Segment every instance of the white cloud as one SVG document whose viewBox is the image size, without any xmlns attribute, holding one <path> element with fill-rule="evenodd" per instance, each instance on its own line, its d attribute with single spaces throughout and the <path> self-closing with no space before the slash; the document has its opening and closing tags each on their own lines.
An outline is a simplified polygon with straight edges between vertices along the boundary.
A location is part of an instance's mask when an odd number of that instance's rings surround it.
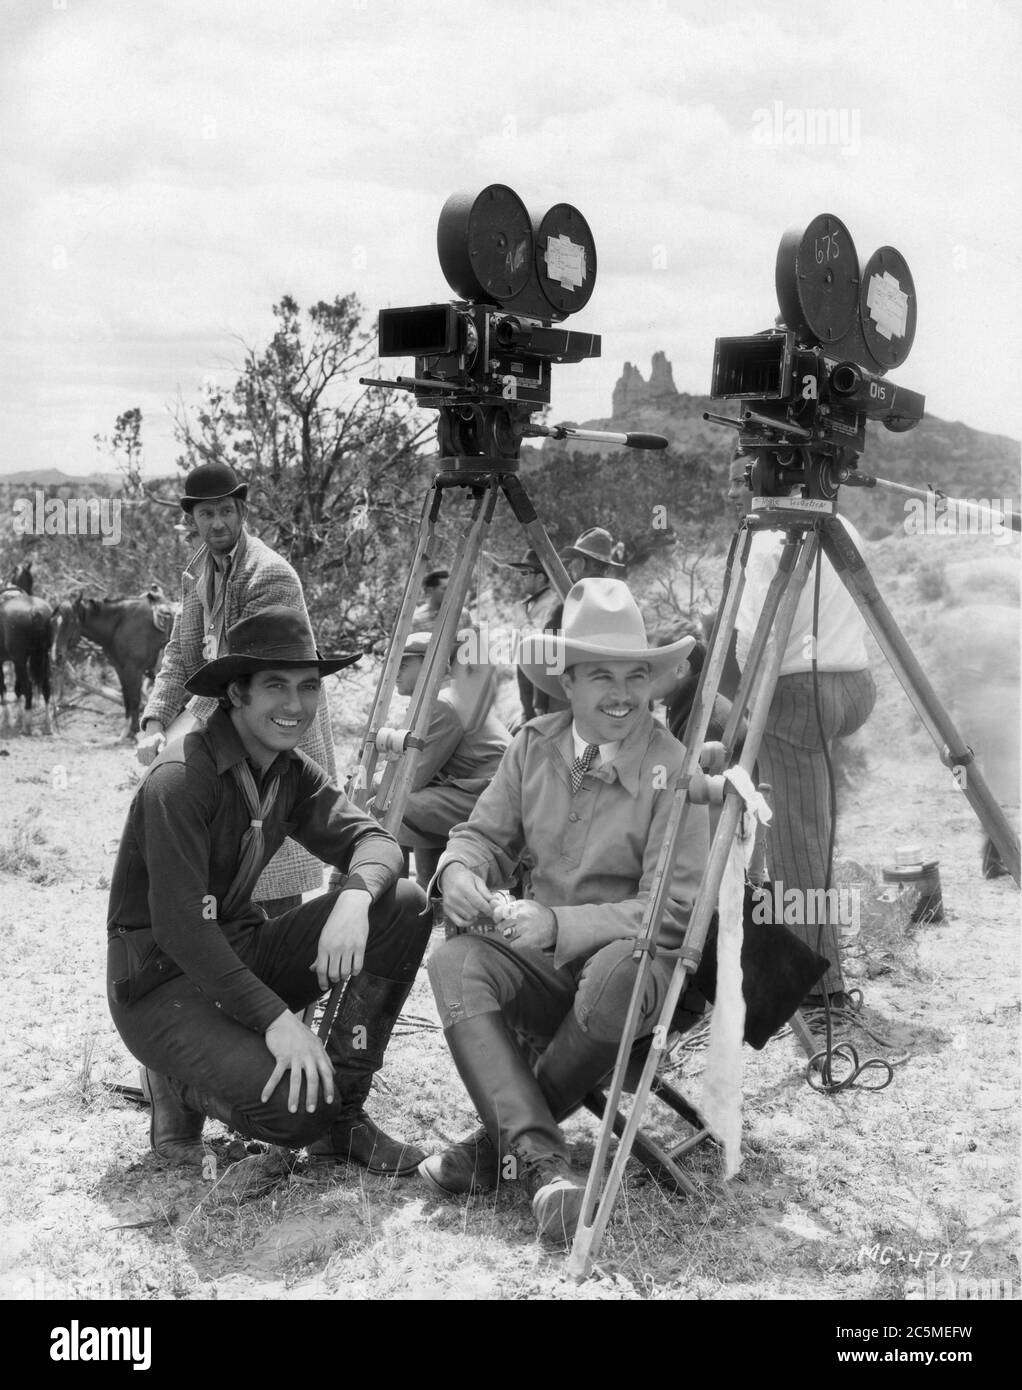
<svg viewBox="0 0 1022 1390">
<path fill-rule="evenodd" d="M 984 427 L 1022 435 L 1017 393 L 1018 181 L 1018 12 L 975 0 L 916 0 L 796 9 L 785 3 L 576 3 L 361 0 L 294 4 L 71 0 L 62 12 L 26 7 L 4 15 L 5 248 L 0 285 L 13 325 L 0 360 L 6 448 L 0 467 L 94 465 L 91 437 L 130 405 L 143 404 L 150 458 L 168 467 L 174 455 L 163 404 L 270 330 L 270 306 L 287 290 L 305 304 L 354 289 L 369 309 L 450 297 L 435 258 L 435 217 L 450 191 L 506 181 L 537 209 L 571 200 L 593 226 L 600 266 L 595 296 L 572 325 L 604 335 L 604 358 L 555 371 L 554 413 L 579 419 L 605 414 L 621 363 L 667 350 L 681 389 L 706 390 L 714 336 L 755 330 L 774 317 L 773 262 L 781 231 L 826 209 L 848 222 L 862 256 L 885 240 L 903 249 L 915 274 L 920 310 L 916 349 L 898 378 L 927 394 L 930 409 Z M 784 110 L 833 107 L 858 129 L 858 147 L 764 144 L 756 125 L 779 102 Z"/>
</svg>

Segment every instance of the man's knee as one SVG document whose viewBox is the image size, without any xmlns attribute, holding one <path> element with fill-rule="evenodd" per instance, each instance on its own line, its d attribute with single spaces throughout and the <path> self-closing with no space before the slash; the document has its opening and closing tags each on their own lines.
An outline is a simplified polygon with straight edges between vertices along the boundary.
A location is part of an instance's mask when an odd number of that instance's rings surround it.
<svg viewBox="0 0 1022 1390">
<path fill-rule="evenodd" d="M 612 942 L 594 954 L 587 962 L 580 978 L 574 1006 L 575 1014 L 580 1027 L 597 1041 L 615 1041 L 620 1038 L 632 996 L 640 963 L 633 959 L 634 942 L 630 939 Z M 642 1002 L 642 1024 L 654 1022 L 662 1004 L 664 993 L 659 971 L 653 970 L 648 975 Z"/>
<path fill-rule="evenodd" d="M 500 1009 L 515 996 L 517 982 L 514 964 L 484 939 L 471 934 L 464 934 L 448 939 L 431 954 L 427 969 L 444 1029 L 468 1017 Z"/>
</svg>

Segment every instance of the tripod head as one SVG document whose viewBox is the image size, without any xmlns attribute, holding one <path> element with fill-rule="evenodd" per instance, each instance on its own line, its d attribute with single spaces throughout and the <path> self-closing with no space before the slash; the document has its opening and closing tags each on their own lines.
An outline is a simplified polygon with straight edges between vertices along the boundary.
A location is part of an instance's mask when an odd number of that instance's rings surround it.
<svg viewBox="0 0 1022 1390">
<path fill-rule="evenodd" d="M 914 286 L 906 260 L 894 247 L 880 247 L 861 267 L 848 229 L 832 214 L 820 214 L 804 228 L 790 228 L 780 240 L 774 276 L 780 313 L 776 327 L 754 336 L 716 339 L 710 395 L 739 400 L 742 409 L 738 419 L 706 411 L 703 418 L 737 430 L 741 448 L 752 457 L 753 489 L 765 496 L 782 496 L 799 484 L 806 498 L 833 499 L 840 484 L 847 480 L 865 446 L 865 421 L 875 418 L 895 433 L 913 428 L 923 416 L 925 397 L 884 379 L 886 371 L 907 359 L 914 339 L 917 314 Z"/>
<path fill-rule="evenodd" d="M 570 436 L 643 448 L 665 448 L 668 442 L 660 436 L 611 435 L 531 424 L 531 415 L 551 402 L 551 364 L 580 362 L 601 355 L 601 337 L 562 329 L 554 325 L 586 305 L 596 285 L 596 248 L 584 216 L 568 203 L 557 203 L 542 215 L 530 213 L 516 193 L 505 185 L 494 183 L 477 194 L 457 193 L 448 198 L 438 218 L 437 249 L 443 274 L 459 298 L 458 302 L 381 310 L 378 317 L 379 357 L 415 357 L 415 375 L 387 381 L 361 378 L 363 384 L 412 391 L 419 405 L 438 410 L 438 453 L 467 472 L 516 472 L 522 437 L 539 435 Z"/>
</svg>

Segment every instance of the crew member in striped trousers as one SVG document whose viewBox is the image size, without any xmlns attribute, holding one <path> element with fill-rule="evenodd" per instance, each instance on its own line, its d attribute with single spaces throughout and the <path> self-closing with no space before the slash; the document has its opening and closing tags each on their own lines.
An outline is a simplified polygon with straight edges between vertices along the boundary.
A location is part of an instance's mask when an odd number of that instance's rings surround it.
<svg viewBox="0 0 1022 1390">
<path fill-rule="evenodd" d="M 786 647 L 757 760 L 759 780 L 771 785 L 774 816 L 770 829 L 769 868 L 774 883 L 783 883 L 783 890 L 796 889 L 803 905 L 822 901 L 808 893 L 827 886 L 828 849 L 832 826 L 830 784 L 825 753 L 833 739 L 851 735 L 866 723 L 877 697 L 865 642 L 866 625 L 854 601 L 826 557 L 822 555 L 815 677 L 813 671 L 813 621 L 815 576 L 811 575 L 801 596 Z M 736 655 L 744 669 L 751 640 L 784 544 L 782 531 L 759 531 L 752 536 L 743 595 L 737 618 Z M 829 920 L 817 924 L 814 912 L 805 911 L 801 922 L 784 921 L 791 931 L 833 963 L 820 986 L 832 997 L 844 995 L 837 924 Z M 747 457 L 738 447 L 731 460 L 727 498 L 740 519 L 746 513 L 751 495 L 746 477 Z M 862 539 L 843 516 L 841 522 L 861 550 Z"/>
</svg>

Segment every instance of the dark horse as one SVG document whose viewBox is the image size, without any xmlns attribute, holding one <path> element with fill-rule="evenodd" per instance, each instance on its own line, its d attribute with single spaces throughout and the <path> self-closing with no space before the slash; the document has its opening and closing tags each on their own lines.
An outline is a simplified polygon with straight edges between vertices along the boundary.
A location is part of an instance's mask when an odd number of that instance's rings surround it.
<svg viewBox="0 0 1022 1390">
<path fill-rule="evenodd" d="M 50 627 L 53 609 L 45 601 L 32 597 L 19 588 L 11 587 L 0 592 L 0 701 L 4 729 L 9 727 L 3 663 L 10 660 L 15 670 L 15 696 L 18 703 L 18 723 L 24 729 L 26 715 L 31 730 L 33 695 L 37 689 L 44 702 L 45 732 L 51 732 L 50 708 Z"/>
<path fill-rule="evenodd" d="M 80 595 L 59 605 L 54 634 L 55 659 L 61 662 L 79 634 L 100 646 L 118 676 L 122 692 L 127 723 L 124 735 L 138 732 L 143 676 L 153 677 L 159 668 L 163 649 L 169 639 L 172 617 L 170 606 L 156 593 L 134 598 L 85 598 Z"/>
</svg>

